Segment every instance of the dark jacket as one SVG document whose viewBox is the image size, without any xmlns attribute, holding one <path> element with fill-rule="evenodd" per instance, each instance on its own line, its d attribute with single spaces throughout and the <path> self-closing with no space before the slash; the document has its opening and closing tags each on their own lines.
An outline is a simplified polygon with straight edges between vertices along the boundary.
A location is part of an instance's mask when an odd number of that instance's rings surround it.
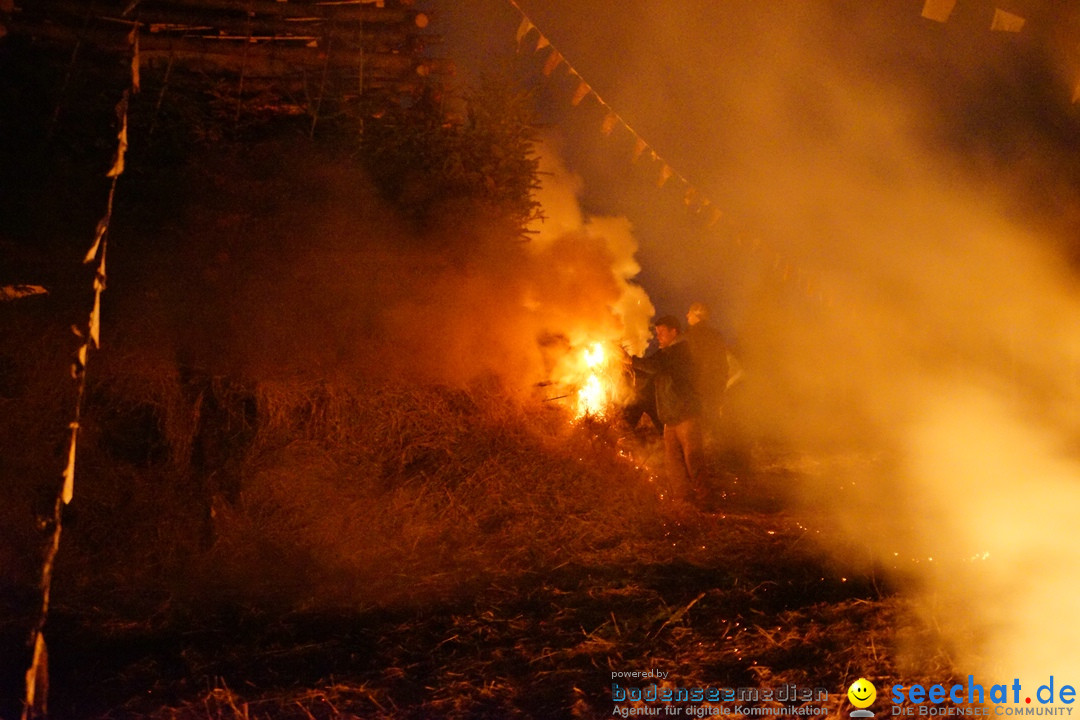
<svg viewBox="0 0 1080 720">
<path fill-rule="evenodd" d="M 646 358 L 636 358 L 632 360 L 634 370 L 651 376 L 655 390 L 657 414 L 663 425 L 673 425 L 701 414 L 701 402 L 695 383 L 695 370 L 689 344 L 681 337 L 666 348 L 662 348 Z"/>
<path fill-rule="evenodd" d="M 722 335 L 714 328 L 703 323 L 698 323 L 689 327 L 685 333 L 686 340 L 690 347 L 696 372 L 695 381 L 699 393 L 704 401 L 718 406 L 722 401 L 727 384 L 730 372 L 726 345 Z"/>
</svg>

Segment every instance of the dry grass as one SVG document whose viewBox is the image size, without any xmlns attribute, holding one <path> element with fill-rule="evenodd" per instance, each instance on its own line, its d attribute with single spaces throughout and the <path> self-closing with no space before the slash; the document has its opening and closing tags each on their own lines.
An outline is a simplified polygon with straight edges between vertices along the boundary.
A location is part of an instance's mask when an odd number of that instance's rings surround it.
<svg viewBox="0 0 1080 720">
<path fill-rule="evenodd" d="M 180 373 L 139 360 L 143 372 L 119 374 L 102 364 L 90 405 L 77 515 L 65 533 L 52 625 L 54 707 L 58 717 L 169 718 L 530 718 L 611 716 L 611 671 L 660 667 L 680 686 L 825 687 L 837 713 L 843 689 L 853 676 L 864 675 L 879 683 L 948 677 L 948 657 L 932 630 L 877 578 L 830 561 L 811 540 L 824 528 L 785 509 L 788 490 L 806 459 L 758 456 L 754 472 L 736 479 L 714 467 L 725 511 L 707 514 L 659 501 L 652 472 L 639 466 L 656 448 L 619 446 L 617 431 L 603 423 L 575 424 L 554 404 L 508 396 L 493 381 L 464 388 L 371 380 L 276 378 L 240 383 L 212 377 L 186 383 Z M 139 443 L 116 446 L 114 427 L 143 427 L 166 452 L 145 454 Z M 230 442 L 201 450 L 200 426 L 208 423 Z"/>
<path fill-rule="evenodd" d="M 260 418 L 239 504 L 217 508 L 218 540 L 210 559 L 221 578 L 243 578 L 234 591 L 248 593 L 258 584 L 242 569 L 266 567 L 259 554 L 307 569 L 296 577 L 304 591 L 318 596 L 320 604 L 398 602 L 419 592 L 428 597 L 486 576 L 513 574 L 573 557 L 610 541 L 614 523 L 624 527 L 650 513 L 636 471 L 628 463 L 596 451 L 588 437 L 570 431 L 567 417 L 554 406 L 517 404 L 490 388 L 457 389 L 393 383 L 348 385 L 267 383 L 257 389 Z M 275 581 L 268 590 L 280 599 L 283 586 Z M 609 502 L 631 510 L 612 514 Z"/>
</svg>

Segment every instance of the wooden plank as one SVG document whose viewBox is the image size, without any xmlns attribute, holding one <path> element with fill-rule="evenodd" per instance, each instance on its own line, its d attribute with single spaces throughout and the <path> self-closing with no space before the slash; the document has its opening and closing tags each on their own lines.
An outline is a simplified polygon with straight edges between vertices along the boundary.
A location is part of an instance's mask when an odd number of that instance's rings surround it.
<svg viewBox="0 0 1080 720">
<path fill-rule="evenodd" d="M 250 18 L 215 12 L 200 12 L 186 8 L 139 4 L 130 16 L 123 17 L 121 12 L 96 12 L 91 16 L 102 22 L 129 25 L 138 20 L 150 34 L 179 35 L 206 35 L 213 34 L 252 35 L 264 38 L 320 37 L 343 43 L 356 45 L 358 37 L 366 51 L 398 51 L 411 52 L 441 42 L 441 37 L 422 33 L 405 24 L 377 23 L 373 24 L 355 23 L 323 18 L 295 19 L 263 16 Z M 87 5 L 73 0 L 40 0 L 36 8 L 47 10 L 47 16 L 37 15 L 39 20 L 79 27 L 86 25 Z M 35 15 L 26 14 L 27 21 Z"/>
<path fill-rule="evenodd" d="M 405 53 L 383 52 L 369 52 L 353 47 L 337 48 L 331 45 L 328 58 L 325 47 L 291 46 L 280 42 L 248 43 L 243 35 L 235 39 L 172 37 L 152 33 L 140 35 L 140 57 L 145 64 L 159 60 L 199 66 L 204 69 L 216 68 L 226 72 L 237 72 L 247 64 L 245 72 L 286 73 L 297 68 L 356 68 L 362 61 L 366 72 L 385 72 L 399 75 L 452 74 L 455 68 L 450 60 L 432 58 L 417 58 Z M 84 30 L 42 22 L 32 22 L 22 15 L 14 17 L 10 27 L 11 32 L 67 43 L 83 42 L 106 51 L 121 53 L 130 52 L 126 28 L 118 25 L 115 31 L 103 28 L 88 28 Z"/>
<path fill-rule="evenodd" d="M 275 2 L 271 0 L 178 0 L 174 2 L 158 0 L 158 2 L 148 3 L 148 8 L 159 6 L 179 7 L 191 10 L 233 12 L 245 15 L 287 18 L 330 18 L 340 21 L 354 21 L 366 23 L 406 23 L 415 25 L 417 16 L 425 14 L 409 8 L 401 7 L 383 8 L 373 7 L 369 5 L 330 5 L 300 2 Z"/>
</svg>

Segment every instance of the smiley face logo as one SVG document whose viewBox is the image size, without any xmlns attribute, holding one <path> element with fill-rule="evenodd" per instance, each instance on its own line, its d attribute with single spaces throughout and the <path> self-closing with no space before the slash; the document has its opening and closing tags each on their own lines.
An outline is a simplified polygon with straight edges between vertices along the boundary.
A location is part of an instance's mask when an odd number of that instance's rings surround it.
<svg viewBox="0 0 1080 720">
<path fill-rule="evenodd" d="M 859 678 L 848 688 L 848 697 L 852 705 L 861 709 L 868 707 L 876 700 L 876 689 L 872 683 L 864 678 Z"/>
</svg>

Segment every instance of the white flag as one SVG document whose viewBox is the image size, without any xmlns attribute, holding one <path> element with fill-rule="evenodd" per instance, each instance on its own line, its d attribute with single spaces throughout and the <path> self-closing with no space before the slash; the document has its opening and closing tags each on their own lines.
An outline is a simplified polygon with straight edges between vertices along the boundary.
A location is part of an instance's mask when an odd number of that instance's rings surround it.
<svg viewBox="0 0 1080 720">
<path fill-rule="evenodd" d="M 1025 18 L 1003 10 L 999 8 L 995 8 L 995 12 L 991 26 L 991 31 L 999 31 L 1016 33 L 1021 31 L 1025 23 Z"/>
</svg>

